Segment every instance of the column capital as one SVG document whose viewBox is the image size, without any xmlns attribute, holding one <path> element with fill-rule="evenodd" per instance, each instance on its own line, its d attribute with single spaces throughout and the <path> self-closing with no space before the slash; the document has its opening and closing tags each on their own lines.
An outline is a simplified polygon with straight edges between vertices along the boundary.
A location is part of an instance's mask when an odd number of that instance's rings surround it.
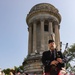
<svg viewBox="0 0 75 75">
<path fill-rule="evenodd" d="M 31 26 L 32 28 L 32 23 L 31 22 L 28 26 L 28 32 Z"/>
<path fill-rule="evenodd" d="M 37 21 L 36 17 L 34 20 L 33 18 L 33 23 L 36 23 Z"/>
<path fill-rule="evenodd" d="M 56 21 L 54 21 L 53 23 L 54 25 L 58 25 L 60 24 Z"/>
<path fill-rule="evenodd" d="M 59 30 L 60 29 L 60 25 L 58 25 Z"/>
<path fill-rule="evenodd" d="M 52 22 L 53 24 L 53 19 L 52 18 L 48 18 L 48 22 Z"/>
<path fill-rule="evenodd" d="M 27 26 L 31 27 L 33 23 L 29 23 L 29 25 Z"/>
<path fill-rule="evenodd" d="M 40 18 L 40 21 L 45 21 L 45 18 Z"/>
</svg>

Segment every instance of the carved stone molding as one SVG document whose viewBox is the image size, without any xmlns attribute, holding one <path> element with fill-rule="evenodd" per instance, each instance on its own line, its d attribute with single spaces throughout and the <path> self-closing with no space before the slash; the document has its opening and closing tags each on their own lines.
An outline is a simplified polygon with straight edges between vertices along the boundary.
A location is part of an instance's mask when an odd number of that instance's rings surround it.
<svg viewBox="0 0 75 75">
<path fill-rule="evenodd" d="M 39 22 L 44 21 L 45 23 L 46 20 L 50 22 L 56 22 L 57 21 L 59 23 L 58 19 L 53 16 L 52 16 L 48 14 L 43 14 L 39 16 L 37 16 L 37 15 L 32 18 L 28 21 L 28 25 L 30 25 L 32 22 L 32 25 L 35 21 L 36 24 L 39 20 Z"/>
<path fill-rule="evenodd" d="M 26 19 L 27 24 L 28 22 L 28 20 L 34 16 L 40 13 L 41 13 L 41 14 L 45 12 L 47 14 L 49 14 L 54 16 L 58 18 L 60 24 L 61 20 L 61 18 L 60 14 L 54 13 L 51 11 L 44 11 L 40 10 L 42 11 L 37 11 L 30 14 L 29 13 Z"/>
</svg>

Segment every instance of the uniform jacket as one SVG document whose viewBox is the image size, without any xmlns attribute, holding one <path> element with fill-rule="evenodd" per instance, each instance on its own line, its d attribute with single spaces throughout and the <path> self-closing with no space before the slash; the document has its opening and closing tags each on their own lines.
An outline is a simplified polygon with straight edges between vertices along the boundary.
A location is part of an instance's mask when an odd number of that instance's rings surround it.
<svg viewBox="0 0 75 75">
<path fill-rule="evenodd" d="M 45 72 L 49 72 L 52 66 L 52 65 L 49 64 L 54 60 L 55 60 L 59 57 L 63 59 L 63 55 L 62 55 L 61 51 L 58 51 L 58 53 L 55 49 L 54 52 L 54 54 L 52 55 L 50 50 L 43 52 L 42 57 L 42 62 L 44 66 L 45 70 Z M 61 69 L 61 67 L 64 67 L 64 63 L 61 64 L 60 62 L 56 67 L 59 69 Z"/>
</svg>

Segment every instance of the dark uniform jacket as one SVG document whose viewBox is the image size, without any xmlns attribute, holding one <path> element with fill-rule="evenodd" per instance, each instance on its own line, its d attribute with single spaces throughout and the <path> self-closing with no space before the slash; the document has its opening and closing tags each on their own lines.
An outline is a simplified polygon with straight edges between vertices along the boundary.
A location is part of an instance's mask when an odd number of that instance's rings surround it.
<svg viewBox="0 0 75 75">
<path fill-rule="evenodd" d="M 45 72 L 49 72 L 52 67 L 53 66 L 49 64 L 54 60 L 55 60 L 59 57 L 63 59 L 63 57 L 61 51 L 57 52 L 58 51 L 54 50 L 54 54 L 52 54 L 50 50 L 43 52 L 42 58 L 42 62 L 45 68 Z M 61 69 L 61 67 L 64 67 L 64 63 L 59 63 L 56 67 L 59 69 Z"/>
</svg>

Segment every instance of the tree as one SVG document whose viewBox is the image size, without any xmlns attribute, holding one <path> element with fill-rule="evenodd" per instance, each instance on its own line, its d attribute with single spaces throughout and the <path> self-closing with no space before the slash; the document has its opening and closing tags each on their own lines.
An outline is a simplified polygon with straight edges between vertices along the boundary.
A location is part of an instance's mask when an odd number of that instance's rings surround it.
<svg viewBox="0 0 75 75">
<path fill-rule="evenodd" d="M 6 69 L 4 69 L 3 72 L 8 75 L 10 73 L 10 69 L 8 68 Z"/>
<path fill-rule="evenodd" d="M 75 64 L 71 64 L 74 62 L 75 62 L 75 44 L 71 45 L 67 50 L 65 50 L 63 54 L 64 54 L 66 59 L 67 59 L 66 66 L 67 70 L 74 71 L 75 71 Z"/>
</svg>

